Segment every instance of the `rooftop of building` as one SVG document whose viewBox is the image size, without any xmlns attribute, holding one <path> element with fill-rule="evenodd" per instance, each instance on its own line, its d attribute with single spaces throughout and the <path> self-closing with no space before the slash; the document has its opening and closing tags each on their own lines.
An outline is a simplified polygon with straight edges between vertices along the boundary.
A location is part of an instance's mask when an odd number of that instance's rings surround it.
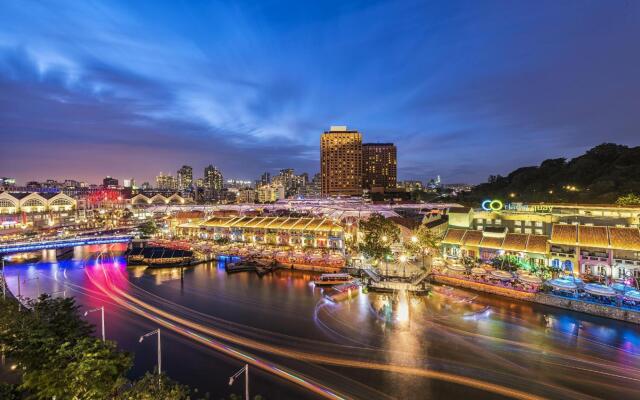
<svg viewBox="0 0 640 400">
<path fill-rule="evenodd" d="M 326 232 L 343 230 L 342 226 L 335 223 L 331 219 L 323 218 L 295 217 L 274 217 L 252 216 L 240 216 L 238 217 L 214 217 L 201 224 L 201 226 L 210 227 L 248 229 L 266 229 L 281 230 L 304 231 L 317 231 Z"/>
</svg>

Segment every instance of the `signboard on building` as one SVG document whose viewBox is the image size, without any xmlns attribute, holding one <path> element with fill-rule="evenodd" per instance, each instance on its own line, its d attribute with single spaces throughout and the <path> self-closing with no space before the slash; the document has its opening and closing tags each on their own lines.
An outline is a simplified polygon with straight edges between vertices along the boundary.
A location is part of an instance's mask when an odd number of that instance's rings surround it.
<svg viewBox="0 0 640 400">
<path fill-rule="evenodd" d="M 537 204 L 530 205 L 522 203 L 504 203 L 500 200 L 494 199 L 486 199 L 481 204 L 482 209 L 486 211 L 497 211 L 504 210 L 524 212 L 552 213 L 553 208 L 551 205 Z"/>
</svg>

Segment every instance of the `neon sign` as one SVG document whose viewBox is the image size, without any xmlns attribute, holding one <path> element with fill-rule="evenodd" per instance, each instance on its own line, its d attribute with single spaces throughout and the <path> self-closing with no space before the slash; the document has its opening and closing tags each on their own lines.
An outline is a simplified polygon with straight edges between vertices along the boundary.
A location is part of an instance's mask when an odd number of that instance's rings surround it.
<svg viewBox="0 0 640 400">
<path fill-rule="evenodd" d="M 485 211 L 496 211 L 505 210 L 525 212 L 552 213 L 553 207 L 549 205 L 540 204 L 530 205 L 519 203 L 504 203 L 500 200 L 494 199 L 486 199 L 481 204 L 481 208 Z"/>
<path fill-rule="evenodd" d="M 494 199 L 495 200 L 487 200 L 483 201 L 481 205 L 483 210 L 488 211 L 498 211 L 502 209 L 503 209 L 504 205 L 503 205 L 502 201 Z"/>
</svg>

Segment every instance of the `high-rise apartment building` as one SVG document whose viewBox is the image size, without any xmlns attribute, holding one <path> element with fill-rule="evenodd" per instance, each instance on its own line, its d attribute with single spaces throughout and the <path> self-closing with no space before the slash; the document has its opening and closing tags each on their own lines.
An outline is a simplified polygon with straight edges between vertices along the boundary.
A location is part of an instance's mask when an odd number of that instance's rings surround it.
<svg viewBox="0 0 640 400">
<path fill-rule="evenodd" d="M 119 183 L 117 179 L 110 176 L 108 176 L 103 179 L 103 187 L 106 188 L 117 188 Z M 46 182 L 48 183 L 51 181 L 49 180 Z"/>
<path fill-rule="evenodd" d="M 156 178 L 156 186 L 158 189 L 165 190 L 176 190 L 177 188 L 177 183 L 176 179 L 172 176 L 170 175 L 166 175 L 161 172 Z"/>
<path fill-rule="evenodd" d="M 177 172 L 177 185 L 179 190 L 183 191 L 188 190 L 191 188 L 193 181 L 193 169 L 191 166 L 183 165 Z"/>
<path fill-rule="evenodd" d="M 325 131 L 321 137 L 321 194 L 324 196 L 360 196 L 362 193 L 362 135 L 358 131 L 352 130 L 348 130 L 346 126 L 331 126 L 330 131 Z"/>
<path fill-rule="evenodd" d="M 264 172 L 261 176 L 260 181 L 261 185 L 266 185 L 270 183 L 271 183 L 271 176 L 269 172 Z"/>
<path fill-rule="evenodd" d="M 394 189 L 397 185 L 397 151 L 396 146 L 392 143 L 366 143 L 362 145 L 363 179 L 363 188 L 370 190 L 376 189 Z"/>
<path fill-rule="evenodd" d="M 220 199 L 223 188 L 223 176 L 221 172 L 215 167 L 212 164 L 204 168 L 204 196 L 205 200 L 210 201 L 217 201 Z"/>
</svg>

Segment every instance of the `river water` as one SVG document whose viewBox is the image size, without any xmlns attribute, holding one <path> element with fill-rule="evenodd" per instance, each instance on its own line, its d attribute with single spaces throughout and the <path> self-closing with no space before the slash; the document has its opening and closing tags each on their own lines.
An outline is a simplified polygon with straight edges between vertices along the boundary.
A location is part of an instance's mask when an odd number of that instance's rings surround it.
<svg viewBox="0 0 640 400">
<path fill-rule="evenodd" d="M 368 399 L 505 398 L 496 392 L 467 385 L 469 378 L 548 398 L 583 399 L 587 398 L 640 399 L 640 327 L 634 325 L 437 285 L 429 296 L 420 297 L 361 294 L 347 301 L 333 303 L 324 299 L 321 289 L 312 284 L 315 274 L 284 270 L 262 277 L 249 273 L 226 274 L 223 264 L 209 263 L 187 268 L 152 269 L 127 265 L 118 246 L 88 246 L 75 248 L 71 259 L 57 260 L 54 252 L 45 252 L 42 261 L 25 264 L 9 264 L 6 269 L 7 281 L 13 293 L 17 293 L 19 275 L 21 295 L 34 298 L 39 291 L 75 297 L 84 310 L 105 305 L 107 338 L 118 342 L 120 347 L 135 354 L 135 364 L 130 377 L 136 377 L 156 366 L 156 343 L 153 337 L 139 344 L 140 335 L 157 328 L 156 322 L 117 303 L 95 278 L 107 270 L 119 288 L 144 304 L 162 309 L 172 316 L 186 319 L 244 338 L 290 350 L 365 362 L 373 365 L 401 366 L 446 373 L 448 379 L 430 379 L 413 374 L 304 361 L 295 356 L 282 356 L 261 348 L 235 347 L 288 369 L 294 374 L 309 378 L 347 397 Z M 230 387 L 228 379 L 243 363 L 170 330 L 162 328 L 162 367 L 171 377 L 198 389 L 200 393 L 210 392 L 215 399 L 243 391 L 242 378 Z M 320 396 L 260 369 L 250 367 L 251 392 L 271 399 L 316 398 Z M 87 317 L 99 327 L 99 312 Z"/>
</svg>

